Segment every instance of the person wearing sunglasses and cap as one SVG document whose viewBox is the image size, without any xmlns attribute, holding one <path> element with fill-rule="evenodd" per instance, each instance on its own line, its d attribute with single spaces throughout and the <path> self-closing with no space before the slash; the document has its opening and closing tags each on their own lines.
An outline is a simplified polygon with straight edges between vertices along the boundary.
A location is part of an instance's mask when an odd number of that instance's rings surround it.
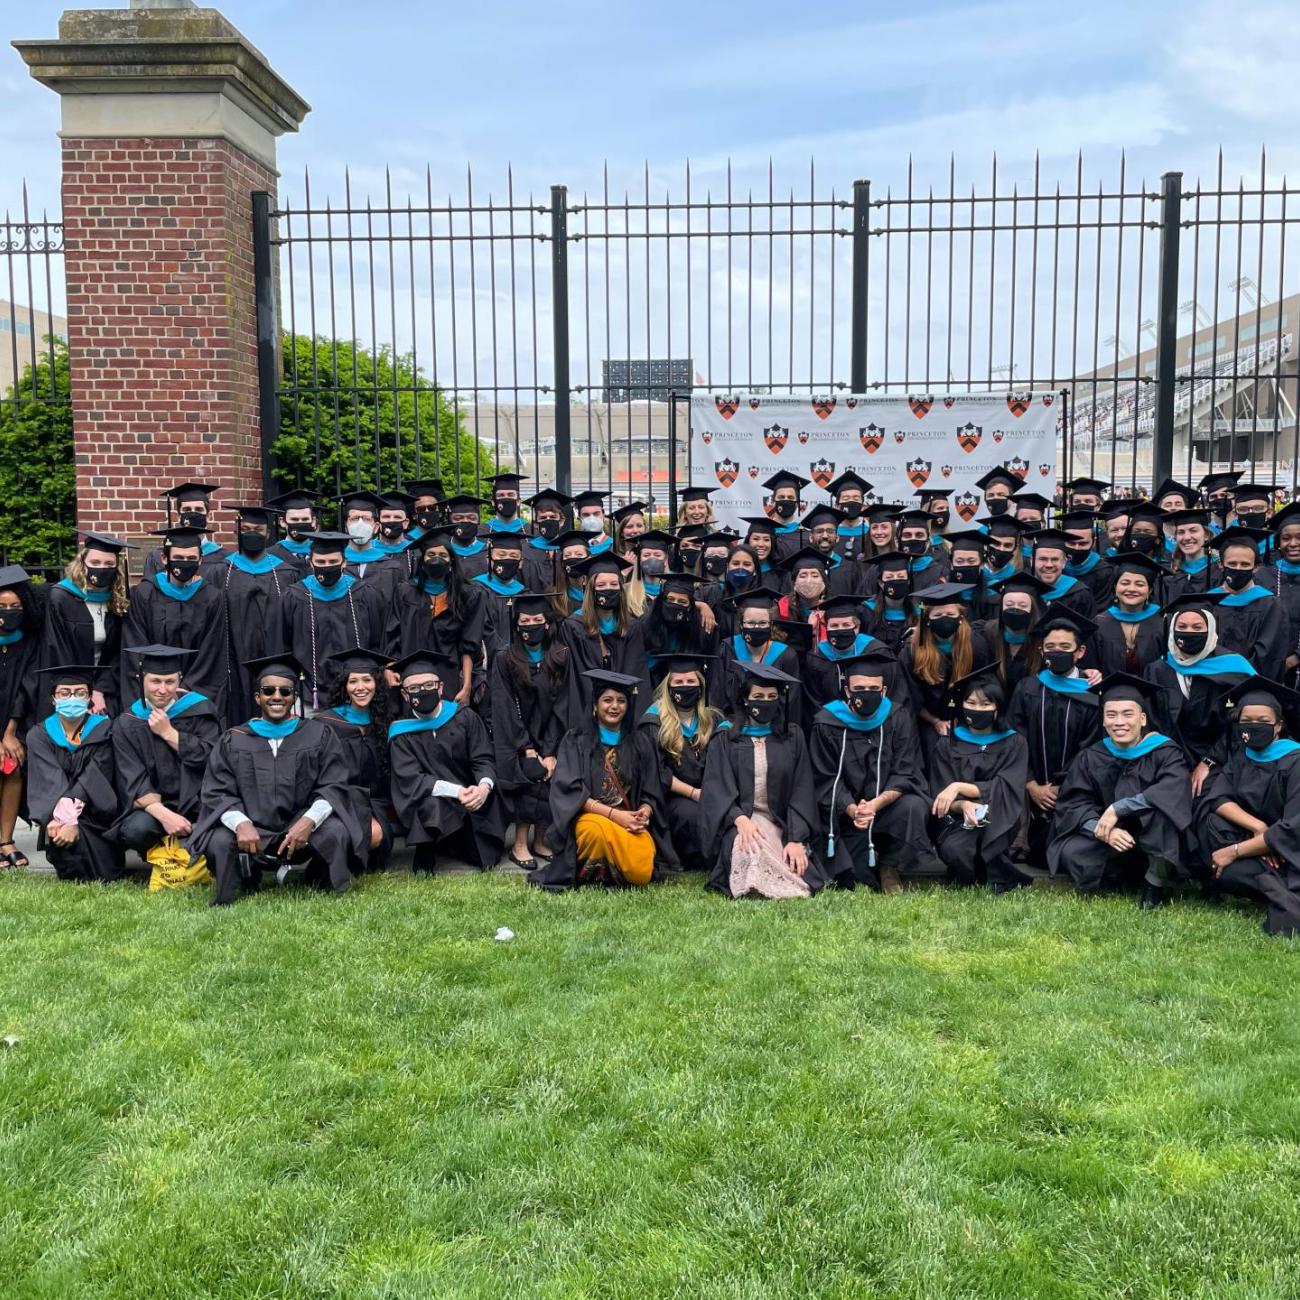
<svg viewBox="0 0 1300 1300">
<path fill-rule="evenodd" d="M 300 716 L 304 667 L 292 656 L 281 654 L 248 664 L 256 716 L 224 733 L 213 748 L 202 790 L 201 809 L 190 839 L 191 854 L 204 854 L 215 880 L 211 906 L 233 905 L 242 891 L 256 891 L 269 871 L 281 884 L 303 882 L 344 894 L 354 885 L 348 858 L 363 858 L 367 845 L 366 831 L 354 817 L 345 752 L 332 727 L 321 721 Z"/>
</svg>

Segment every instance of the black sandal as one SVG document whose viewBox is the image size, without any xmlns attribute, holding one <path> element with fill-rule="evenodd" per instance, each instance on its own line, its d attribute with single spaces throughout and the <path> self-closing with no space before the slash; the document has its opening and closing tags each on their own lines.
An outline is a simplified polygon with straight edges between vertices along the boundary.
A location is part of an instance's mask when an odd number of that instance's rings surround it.
<svg viewBox="0 0 1300 1300">
<path fill-rule="evenodd" d="M 15 843 L 11 842 L 12 851 L 8 853 L 0 853 L 0 870 L 19 869 L 24 869 L 30 866 L 30 861 L 25 854 L 18 850 Z"/>
</svg>

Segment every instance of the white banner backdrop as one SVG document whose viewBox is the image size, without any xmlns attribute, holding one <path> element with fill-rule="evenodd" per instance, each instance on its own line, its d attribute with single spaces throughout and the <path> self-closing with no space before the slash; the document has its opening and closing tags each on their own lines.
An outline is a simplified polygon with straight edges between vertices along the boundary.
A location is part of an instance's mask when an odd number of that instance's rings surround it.
<svg viewBox="0 0 1300 1300">
<path fill-rule="evenodd" d="M 917 489 L 951 489 L 953 526 L 978 515 L 983 494 L 973 484 L 994 467 L 1006 467 L 1032 489 L 1051 500 L 1056 490 L 1058 426 L 1065 400 L 1057 393 L 1025 393 L 1009 395 L 966 394 L 808 398 L 739 395 L 691 397 L 690 483 L 718 488 L 711 499 L 718 522 L 743 531 L 742 517 L 763 515 L 770 493 L 761 483 L 779 470 L 788 470 L 813 482 L 801 492 L 805 510 L 830 499 L 823 487 L 849 469 L 874 485 L 867 501 L 918 505 Z"/>
</svg>

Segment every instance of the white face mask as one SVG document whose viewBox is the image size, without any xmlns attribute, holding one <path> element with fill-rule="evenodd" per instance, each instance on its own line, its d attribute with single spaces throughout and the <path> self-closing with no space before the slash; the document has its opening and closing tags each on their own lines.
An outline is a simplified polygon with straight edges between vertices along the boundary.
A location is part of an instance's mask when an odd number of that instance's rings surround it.
<svg viewBox="0 0 1300 1300">
<path fill-rule="evenodd" d="M 580 517 L 579 523 L 581 531 L 591 534 L 600 534 L 603 530 L 603 517 L 599 515 L 585 515 Z"/>
<path fill-rule="evenodd" d="M 364 520 L 354 520 L 347 525 L 347 531 L 352 541 L 359 545 L 364 545 L 370 541 L 374 534 L 373 525 Z"/>
</svg>

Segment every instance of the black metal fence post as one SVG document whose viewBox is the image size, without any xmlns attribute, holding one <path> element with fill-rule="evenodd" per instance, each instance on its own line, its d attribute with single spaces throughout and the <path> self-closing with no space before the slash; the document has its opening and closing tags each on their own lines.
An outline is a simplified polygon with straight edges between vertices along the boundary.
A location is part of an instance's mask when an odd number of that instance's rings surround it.
<svg viewBox="0 0 1300 1300">
<path fill-rule="evenodd" d="M 853 198 L 851 304 L 851 335 L 850 390 L 854 394 L 865 393 L 867 382 L 868 277 L 870 232 L 870 182 L 866 180 L 854 181 Z"/>
<path fill-rule="evenodd" d="M 555 413 L 555 488 L 568 495 L 572 490 L 569 311 L 567 208 L 567 186 L 551 186 L 552 301 Z"/>
<path fill-rule="evenodd" d="M 278 357 L 279 352 L 278 321 L 271 239 L 272 195 L 264 190 L 252 194 L 254 271 L 259 383 L 259 399 L 261 470 L 264 500 L 275 495 L 273 472 L 273 447 L 279 432 L 280 419 Z"/>
<path fill-rule="evenodd" d="M 1178 332 L 1179 265 L 1182 189 L 1182 172 L 1167 172 L 1162 177 L 1162 201 L 1160 231 L 1160 270 L 1157 317 L 1157 348 L 1156 363 L 1157 395 L 1153 444 L 1152 489 L 1172 475 L 1173 457 L 1176 355 Z"/>
</svg>

